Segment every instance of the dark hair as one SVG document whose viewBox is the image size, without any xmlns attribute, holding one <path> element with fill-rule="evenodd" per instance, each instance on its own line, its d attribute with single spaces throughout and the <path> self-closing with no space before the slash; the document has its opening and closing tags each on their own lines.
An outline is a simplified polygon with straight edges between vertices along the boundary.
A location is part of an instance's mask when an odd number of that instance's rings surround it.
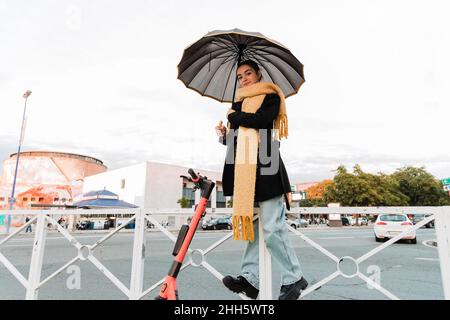
<svg viewBox="0 0 450 320">
<path fill-rule="evenodd" d="M 260 70 L 259 66 L 255 61 L 248 59 L 249 60 L 242 61 L 239 63 L 238 64 L 237 68 L 241 67 L 243 65 L 247 65 L 251 67 L 257 72 Z"/>
</svg>

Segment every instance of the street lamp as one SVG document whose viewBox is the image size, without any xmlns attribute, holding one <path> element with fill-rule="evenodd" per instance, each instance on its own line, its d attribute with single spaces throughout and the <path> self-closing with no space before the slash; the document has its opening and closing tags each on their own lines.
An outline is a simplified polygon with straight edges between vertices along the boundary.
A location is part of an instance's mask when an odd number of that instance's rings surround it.
<svg viewBox="0 0 450 320">
<path fill-rule="evenodd" d="M 26 122 L 26 110 L 27 100 L 30 95 L 31 95 L 32 91 L 28 90 L 23 94 L 23 98 L 25 98 L 24 108 L 22 122 L 21 131 L 16 159 L 15 171 L 14 176 L 11 196 L 9 202 L 9 211 L 7 219 L 6 233 L 9 234 L 10 230 L 11 220 L 11 212 L 13 208 L 13 206 L 15 202 L 15 197 L 14 199 L 16 181 L 19 161 L 21 147 L 24 137 Z"/>
</svg>

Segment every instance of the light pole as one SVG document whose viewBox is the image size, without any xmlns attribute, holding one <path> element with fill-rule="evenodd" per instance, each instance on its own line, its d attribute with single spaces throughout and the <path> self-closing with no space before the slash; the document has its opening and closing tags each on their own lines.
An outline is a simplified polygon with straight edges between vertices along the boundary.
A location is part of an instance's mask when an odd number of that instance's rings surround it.
<svg viewBox="0 0 450 320">
<path fill-rule="evenodd" d="M 15 197 L 14 199 L 16 181 L 19 161 L 21 147 L 24 137 L 26 122 L 26 110 L 27 100 L 29 96 L 33 93 L 29 90 L 28 90 L 23 94 L 23 98 L 25 98 L 24 108 L 22 122 L 21 131 L 16 159 L 15 171 L 14 176 L 11 196 L 9 202 L 9 211 L 7 219 L 6 233 L 8 234 L 10 233 L 11 217 L 11 212 L 13 208 L 14 202 L 15 204 Z"/>
</svg>

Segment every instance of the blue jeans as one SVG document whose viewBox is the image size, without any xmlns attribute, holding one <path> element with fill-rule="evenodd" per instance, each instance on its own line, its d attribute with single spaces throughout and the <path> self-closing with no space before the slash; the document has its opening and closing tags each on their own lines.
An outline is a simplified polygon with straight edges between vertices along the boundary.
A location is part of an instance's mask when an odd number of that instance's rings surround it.
<svg viewBox="0 0 450 320">
<path fill-rule="evenodd" d="M 260 214 L 264 223 L 263 229 L 265 244 L 273 259 L 277 262 L 281 269 L 281 285 L 288 285 L 296 282 L 302 278 L 302 271 L 297 257 L 289 238 L 287 226 L 285 222 L 285 207 L 283 201 L 283 195 L 265 201 L 259 202 Z M 254 222 L 254 241 L 248 241 L 242 258 L 241 267 L 241 274 L 250 284 L 259 289 L 259 250 L 258 246 L 259 232 L 259 219 Z"/>
</svg>

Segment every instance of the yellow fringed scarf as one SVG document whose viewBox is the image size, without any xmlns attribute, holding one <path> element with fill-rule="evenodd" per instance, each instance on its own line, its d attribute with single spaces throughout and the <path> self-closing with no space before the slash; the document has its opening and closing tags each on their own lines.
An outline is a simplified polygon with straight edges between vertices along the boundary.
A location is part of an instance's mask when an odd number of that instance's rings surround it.
<svg viewBox="0 0 450 320">
<path fill-rule="evenodd" d="M 258 151 L 259 131 L 255 129 L 243 127 L 239 127 L 236 152 L 233 205 L 232 225 L 233 229 L 233 239 L 254 241 L 253 218 L 253 208 L 255 192 L 256 172 Z M 250 86 L 241 88 L 236 92 L 236 101 L 243 101 L 242 106 L 242 112 L 255 113 L 260 107 L 266 95 L 276 93 L 280 98 L 280 106 L 279 113 L 275 121 L 274 127 L 276 134 L 276 139 L 287 138 L 288 132 L 288 120 L 287 118 L 284 94 L 278 86 L 272 83 L 260 82 Z"/>
</svg>

